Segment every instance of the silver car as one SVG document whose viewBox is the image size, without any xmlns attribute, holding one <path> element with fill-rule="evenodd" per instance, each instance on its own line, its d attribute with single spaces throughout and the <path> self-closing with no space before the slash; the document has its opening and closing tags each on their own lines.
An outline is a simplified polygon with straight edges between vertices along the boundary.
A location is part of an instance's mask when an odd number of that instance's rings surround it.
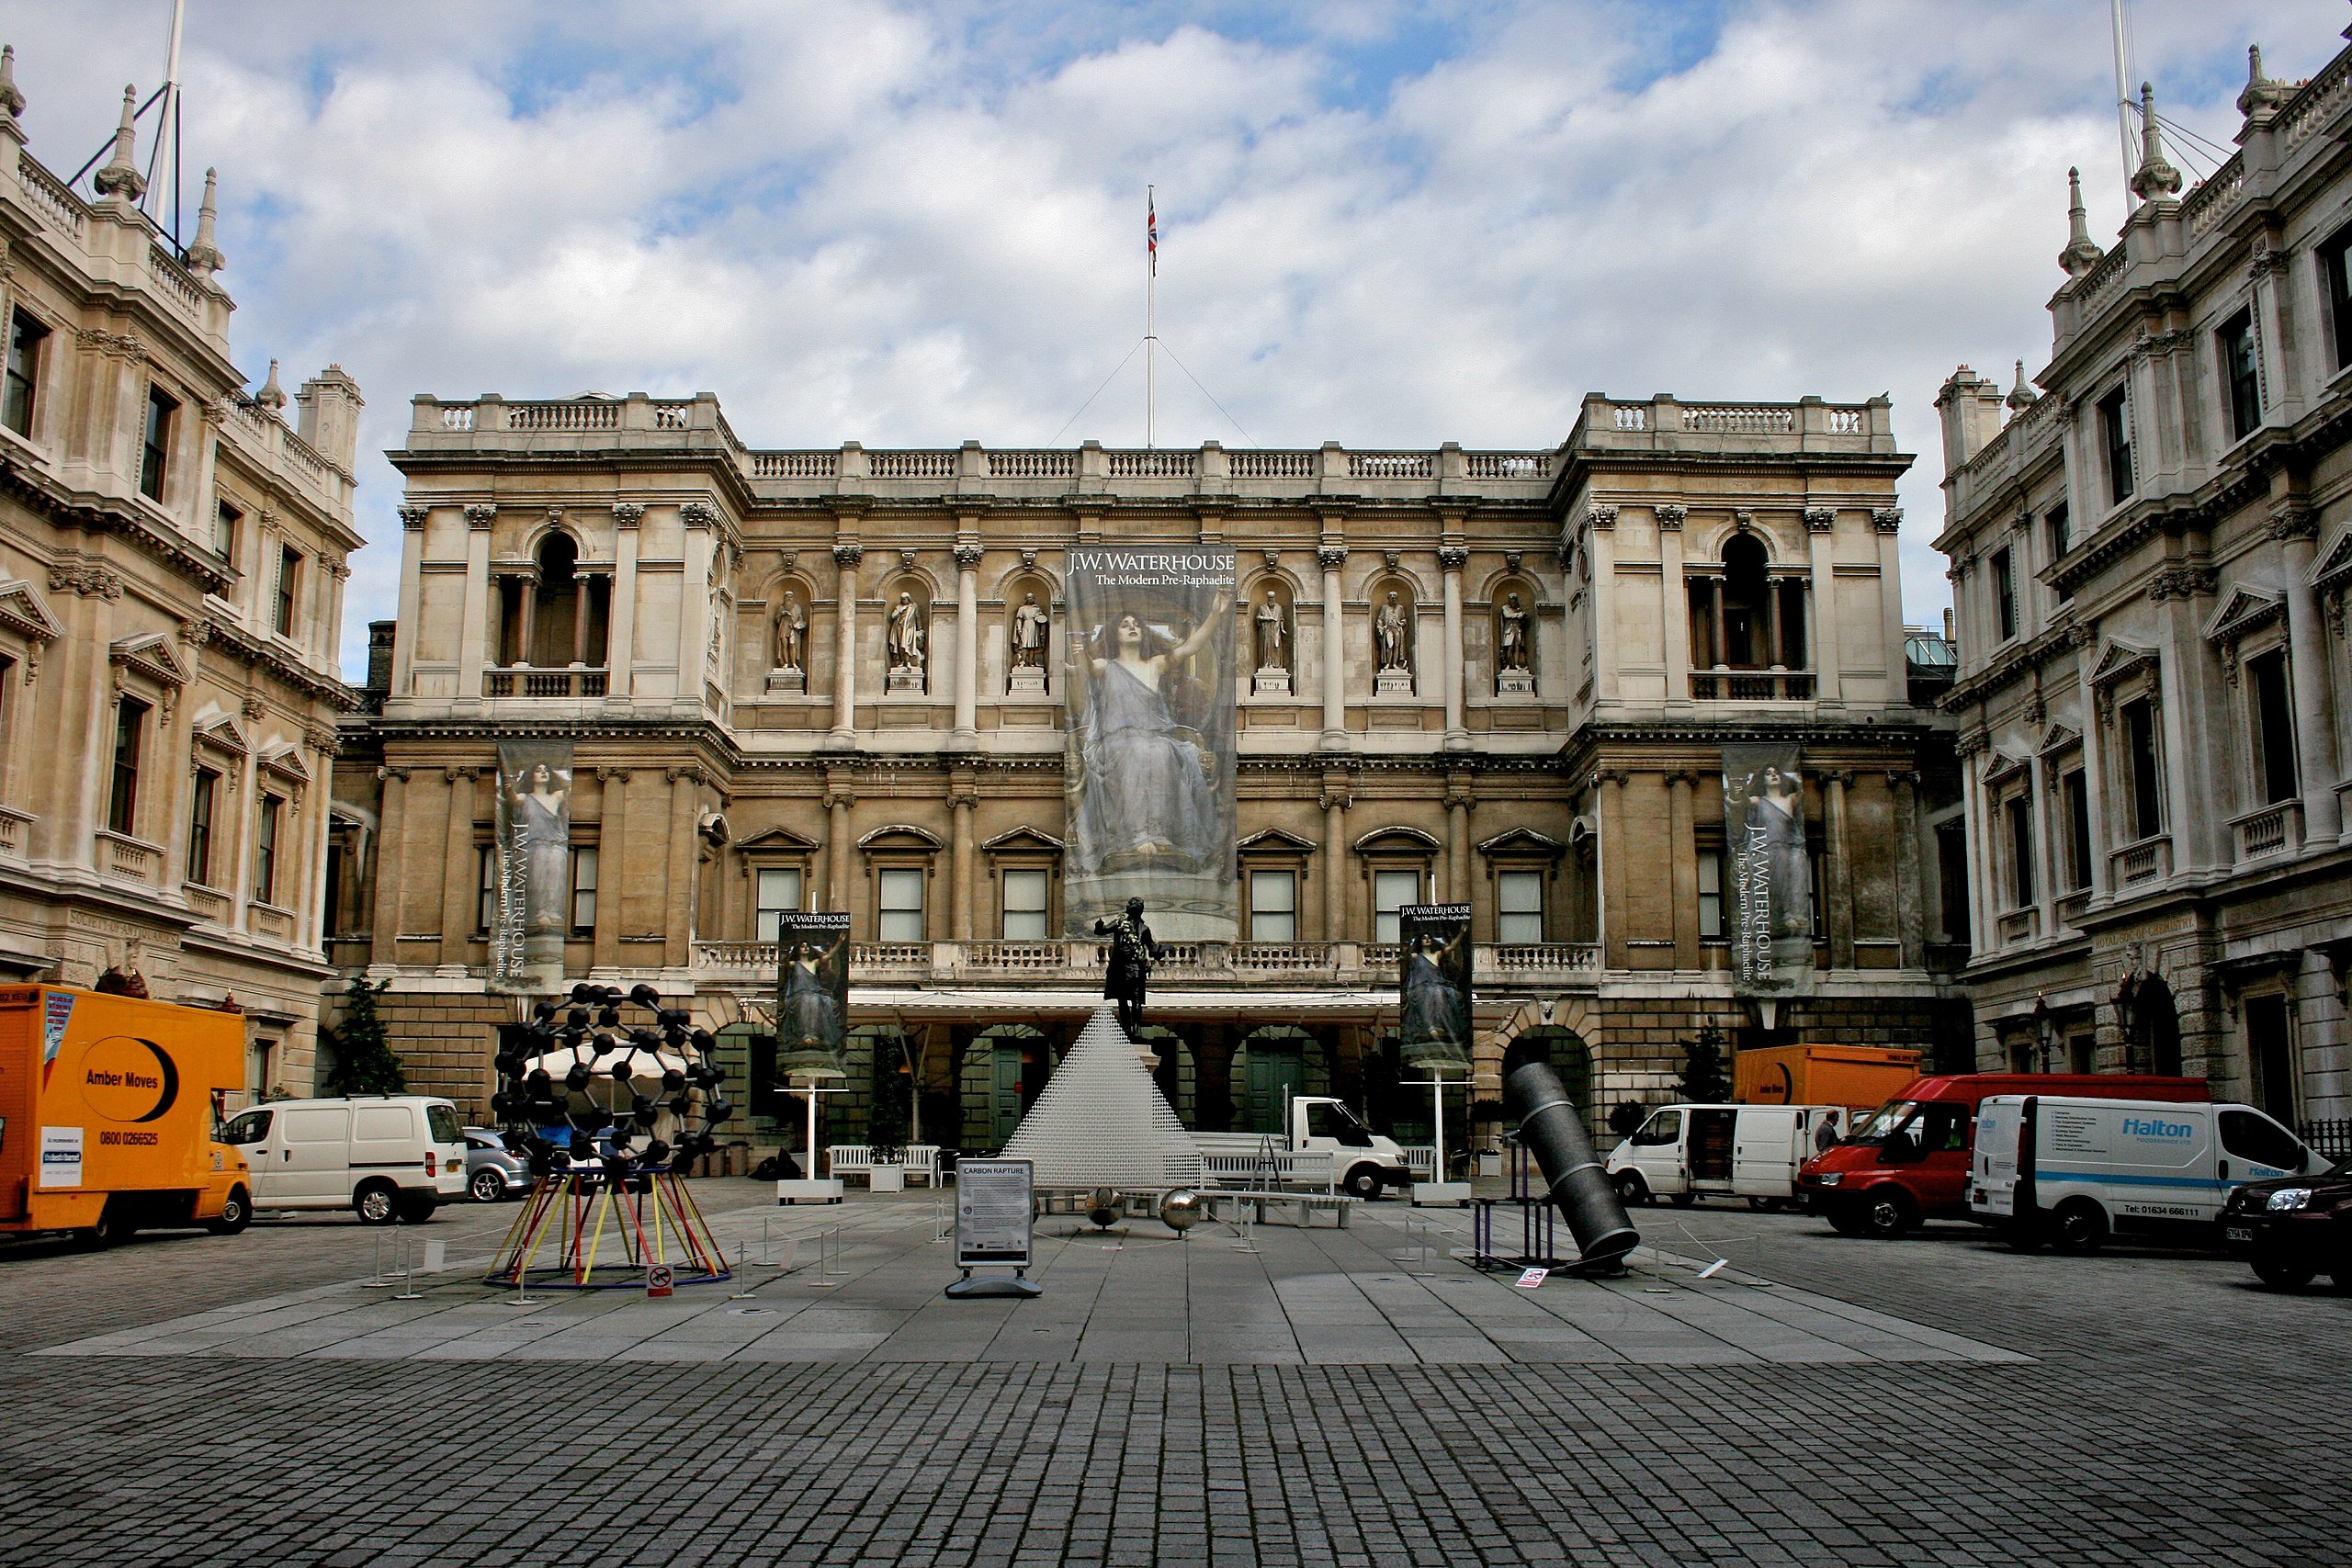
<svg viewBox="0 0 2352 1568">
<path fill-rule="evenodd" d="M 507 1146 L 498 1131 L 470 1127 L 464 1129 L 467 1156 L 468 1190 L 475 1201 L 487 1202 L 528 1191 L 532 1179 L 526 1157 Z"/>
</svg>

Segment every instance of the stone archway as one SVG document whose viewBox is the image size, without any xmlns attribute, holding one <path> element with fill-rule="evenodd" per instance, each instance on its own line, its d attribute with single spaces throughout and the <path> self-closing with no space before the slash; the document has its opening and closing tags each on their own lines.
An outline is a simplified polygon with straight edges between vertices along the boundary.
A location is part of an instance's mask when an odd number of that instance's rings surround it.
<svg viewBox="0 0 2352 1568">
<path fill-rule="evenodd" d="M 2117 995 L 2132 1071 L 2178 1077 L 2183 1068 L 2178 1012 L 2175 996 L 2161 975 L 2152 972 L 2127 977 Z"/>
<path fill-rule="evenodd" d="M 956 1077 L 957 1137 L 962 1149 L 978 1151 L 1001 1149 L 1049 1079 L 1057 1053 L 1046 1032 L 1028 1023 L 1008 1022 L 990 1026 L 970 1040 L 962 1053 Z"/>
</svg>

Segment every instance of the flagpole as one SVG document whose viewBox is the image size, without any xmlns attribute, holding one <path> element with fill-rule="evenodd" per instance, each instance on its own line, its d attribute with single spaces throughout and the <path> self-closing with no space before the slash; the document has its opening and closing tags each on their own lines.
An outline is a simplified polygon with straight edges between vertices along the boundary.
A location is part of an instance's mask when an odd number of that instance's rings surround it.
<svg viewBox="0 0 2352 1568">
<path fill-rule="evenodd" d="M 1148 186 L 1148 278 L 1147 301 L 1147 450 L 1155 447 L 1156 441 L 1156 186 Z"/>
</svg>

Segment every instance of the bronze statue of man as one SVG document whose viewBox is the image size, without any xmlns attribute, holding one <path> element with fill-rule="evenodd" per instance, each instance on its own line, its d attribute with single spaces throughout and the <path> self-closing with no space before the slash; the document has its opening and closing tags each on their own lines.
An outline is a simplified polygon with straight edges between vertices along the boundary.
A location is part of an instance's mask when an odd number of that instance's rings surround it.
<svg viewBox="0 0 2352 1568">
<path fill-rule="evenodd" d="M 1104 997 L 1114 1001 L 1119 1021 L 1131 1041 L 1137 1039 L 1150 966 L 1160 955 L 1161 951 L 1144 919 L 1144 906 L 1141 897 L 1130 897 L 1122 916 L 1095 921 L 1095 934 L 1113 939 L 1106 969 Z"/>
</svg>

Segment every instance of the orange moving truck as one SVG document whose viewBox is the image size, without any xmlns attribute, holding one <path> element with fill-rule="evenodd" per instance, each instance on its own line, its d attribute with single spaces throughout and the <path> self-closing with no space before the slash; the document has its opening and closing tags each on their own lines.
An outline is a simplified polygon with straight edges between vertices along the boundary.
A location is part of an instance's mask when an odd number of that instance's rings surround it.
<svg viewBox="0 0 2352 1568">
<path fill-rule="evenodd" d="M 242 1087 L 245 1021 L 239 1016 L 140 998 L 44 986 L 0 986 L 0 1234 L 68 1230 L 101 1246 L 141 1227 L 203 1224 L 221 1234 L 243 1230 L 253 1213 L 245 1162 L 240 1151 L 216 1141 L 220 1095 Z"/>
<path fill-rule="evenodd" d="M 1739 1051 L 1735 1057 L 1735 1100 L 1748 1104 L 1843 1106 L 1857 1111 L 1875 1109 L 1918 1076 L 1920 1054 L 1917 1050 L 1826 1044 L 1797 1044 Z"/>
</svg>

